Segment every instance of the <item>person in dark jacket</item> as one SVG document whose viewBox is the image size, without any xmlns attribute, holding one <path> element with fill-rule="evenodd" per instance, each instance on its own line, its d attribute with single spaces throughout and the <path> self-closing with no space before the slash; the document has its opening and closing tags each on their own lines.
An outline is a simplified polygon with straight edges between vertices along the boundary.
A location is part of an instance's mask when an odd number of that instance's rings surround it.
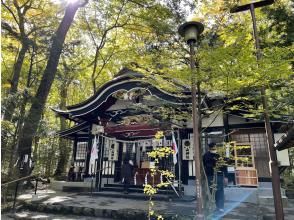
<svg viewBox="0 0 294 220">
<path fill-rule="evenodd" d="M 124 193 L 127 194 L 129 189 L 129 186 L 131 182 L 133 174 L 133 167 L 131 162 L 129 161 L 131 160 L 125 159 L 122 166 L 122 172 L 121 174 L 122 178 L 122 182 L 124 185 Z"/>
<path fill-rule="evenodd" d="M 216 165 L 217 161 L 219 158 L 220 157 L 218 153 L 217 155 L 217 151 L 215 143 L 210 143 L 209 146 L 209 151 L 204 154 L 203 159 L 203 163 L 205 171 L 206 176 L 207 176 L 209 188 L 211 189 L 211 185 L 213 184 L 213 180 L 215 172 Z"/>
<path fill-rule="evenodd" d="M 211 194 L 212 192 L 212 186 L 214 182 L 214 176 L 216 176 L 215 181 L 216 179 L 216 189 L 215 196 L 216 206 L 218 210 L 219 211 L 223 212 L 224 210 L 224 183 L 223 185 L 224 179 L 224 175 L 226 175 L 226 167 L 222 166 L 217 169 L 217 163 L 220 158 L 220 156 L 217 152 L 216 144 L 214 143 L 210 143 L 209 146 L 209 151 L 204 154 L 203 159 L 203 163 L 208 182 L 209 187 Z"/>
<path fill-rule="evenodd" d="M 71 166 L 68 172 L 68 179 L 67 177 L 68 181 L 74 181 L 75 179 L 75 175 L 74 168 L 76 167 L 72 166 Z"/>
</svg>

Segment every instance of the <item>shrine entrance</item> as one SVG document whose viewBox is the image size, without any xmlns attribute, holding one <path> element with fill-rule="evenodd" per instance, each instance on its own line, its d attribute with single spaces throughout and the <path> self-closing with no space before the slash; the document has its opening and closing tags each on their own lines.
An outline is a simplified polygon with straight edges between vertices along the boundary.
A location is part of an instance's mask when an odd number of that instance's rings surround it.
<svg viewBox="0 0 294 220">
<path fill-rule="evenodd" d="M 126 141 L 114 139 L 112 138 L 104 137 L 105 143 L 104 147 L 103 165 L 102 178 L 102 182 L 107 184 L 112 183 L 121 183 L 121 168 L 124 160 L 131 160 L 133 163 L 133 179 L 131 182 L 132 185 L 139 186 L 156 181 L 153 183 L 157 184 L 163 181 L 160 175 L 155 176 L 154 181 L 151 177 L 150 172 L 150 168 L 154 168 L 154 161 L 148 157 L 148 152 L 151 152 L 153 150 L 164 146 L 170 146 L 170 140 L 166 140 L 166 145 L 164 145 L 163 141 L 160 143 L 154 139 L 144 139 L 133 141 Z M 172 155 L 170 157 L 166 158 L 159 163 L 159 169 L 169 170 L 175 174 L 175 166 Z"/>
<path fill-rule="evenodd" d="M 121 179 L 121 167 L 125 159 L 132 160 L 134 164 L 134 168 L 132 185 L 135 191 L 143 192 L 142 185 L 151 182 L 149 171 L 154 165 L 153 161 L 148 157 L 148 152 L 163 146 L 171 146 L 173 132 L 179 151 L 177 155 L 177 163 L 174 163 L 172 157 L 167 158 L 159 164 L 160 168 L 168 170 L 175 174 L 175 186 L 182 184 L 192 187 L 195 180 L 195 167 L 191 113 L 191 93 L 189 88 L 176 82 L 172 82 L 175 90 L 167 92 L 152 84 L 155 79 L 124 68 L 115 78 L 101 87 L 94 96 L 83 102 L 72 106 L 68 106 L 66 110 L 53 109 L 58 115 L 73 122 L 74 126 L 66 130 L 58 132 L 59 137 L 67 138 L 73 141 L 72 164 L 78 177 L 73 181 L 81 181 L 88 187 L 93 186 L 96 191 L 122 191 Z M 201 145 L 203 153 L 207 150 L 208 143 L 214 142 L 220 147 L 226 147 L 225 143 L 235 142 L 239 147 L 235 151 L 225 150 L 231 156 L 245 157 L 249 160 L 242 163 L 230 164 L 228 171 L 232 182 L 241 186 L 257 186 L 260 176 L 264 179 L 268 177 L 269 173 L 266 149 L 265 132 L 263 128 L 264 122 L 256 122 L 243 118 L 235 112 L 225 113 L 219 110 L 211 112 L 214 107 L 222 104 L 222 98 L 210 97 L 204 94 L 201 99 L 202 118 Z M 164 131 L 164 137 L 159 141 L 154 138 L 158 131 Z M 161 176 L 156 176 L 154 182 L 162 182 Z"/>
<path fill-rule="evenodd" d="M 157 148 L 165 146 L 171 146 L 172 134 L 174 133 L 174 129 L 183 127 L 184 121 L 175 117 L 183 113 L 190 114 L 191 94 L 184 85 L 173 84 L 177 91 L 172 93 L 159 89 L 155 86 L 147 81 L 143 75 L 126 69 L 124 69 L 111 81 L 100 88 L 95 95 L 84 102 L 73 106 L 69 106 L 67 111 L 54 109 L 55 112 L 61 116 L 75 122 L 75 126 L 67 130 L 59 132 L 60 136 L 74 140 L 73 159 L 73 165 L 83 172 L 83 180 L 94 179 L 95 184 L 95 189 L 99 191 L 115 184 L 121 184 L 121 169 L 124 159 L 133 160 L 134 168 L 132 185 L 141 186 L 151 181 L 150 169 L 154 167 L 154 162 L 148 157 L 148 153 Z M 174 164 L 172 155 L 159 163 L 160 169 L 168 170 L 174 173 L 178 182 L 181 168 L 180 163 Z M 163 131 L 165 135 L 161 140 L 155 140 L 154 136 L 159 131 Z M 163 181 L 161 176 L 155 176 L 153 181 L 159 183 Z M 181 141 L 179 135 L 176 134 L 177 142 L 180 149 Z M 181 161 L 181 157 L 177 155 L 179 161 Z"/>
</svg>

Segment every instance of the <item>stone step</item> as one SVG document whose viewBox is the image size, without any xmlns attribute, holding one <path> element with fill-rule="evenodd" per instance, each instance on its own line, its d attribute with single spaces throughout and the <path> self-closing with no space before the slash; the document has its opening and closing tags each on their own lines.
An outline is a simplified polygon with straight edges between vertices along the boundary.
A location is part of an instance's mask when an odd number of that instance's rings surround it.
<svg viewBox="0 0 294 220">
<path fill-rule="evenodd" d="M 104 187 L 103 186 L 102 191 L 117 192 L 122 192 L 125 190 L 121 187 Z M 157 194 L 163 194 L 167 195 L 167 194 L 169 195 L 174 194 L 176 193 L 172 190 L 158 190 Z M 130 188 L 127 190 L 131 193 L 144 193 L 143 189 L 137 188 Z"/>
<path fill-rule="evenodd" d="M 105 187 L 121 187 L 121 189 L 124 185 L 120 183 L 115 183 L 113 184 L 104 184 Z M 131 185 L 128 187 L 133 188 L 144 189 L 144 186 L 142 185 Z M 169 190 L 173 190 L 171 186 L 167 186 L 169 187 L 164 187 L 160 189 Z M 178 191 L 179 188 L 177 187 L 174 188 Z M 182 191 L 184 191 L 184 187 L 182 187 Z"/>
<path fill-rule="evenodd" d="M 83 192 L 93 192 L 97 191 L 96 189 L 86 186 L 63 186 L 62 191 L 65 192 L 72 192 L 76 193 Z M 103 188 L 102 186 L 102 191 L 117 192 L 122 192 L 124 191 L 124 187 L 123 185 L 115 184 L 105 184 Z M 170 195 L 175 194 L 174 190 L 170 188 L 162 188 L 158 190 L 158 194 L 168 194 Z M 132 193 L 144 193 L 143 187 L 138 187 L 131 185 L 128 190 Z"/>
<path fill-rule="evenodd" d="M 147 206 L 145 210 L 138 210 L 135 205 L 133 208 L 123 209 L 96 208 L 85 207 L 79 206 L 67 206 L 62 204 L 51 204 L 35 203 L 37 202 L 31 203 L 27 202 L 23 204 L 23 210 L 18 211 L 20 213 L 25 210 L 29 212 L 40 213 L 40 215 L 52 215 L 65 216 L 62 218 L 39 218 L 33 217 L 29 214 L 24 218 L 15 218 L 18 219 L 51 219 L 93 219 L 89 217 L 94 217 L 98 220 L 106 218 L 108 219 L 131 220 L 140 220 L 147 219 Z M 175 219 L 175 213 L 167 213 L 162 213 L 165 220 L 170 220 Z M 194 220 L 193 216 L 180 214 L 177 219 Z M 74 216 L 74 218 L 70 218 L 70 216 Z"/>
<path fill-rule="evenodd" d="M 79 220 L 80 219 L 86 219 L 89 217 L 97 217 L 94 219 L 106 218 L 110 219 L 131 220 L 139 220 L 146 219 L 147 215 L 147 211 L 132 209 L 127 209 L 115 210 L 104 208 L 106 209 L 100 208 L 93 208 L 73 206 L 68 206 L 60 204 L 51 204 L 33 203 L 25 202 L 23 205 L 23 209 L 31 212 L 35 212 L 55 214 L 62 215 L 66 217 L 63 219 L 71 219 L 67 216 L 80 216 Z M 29 217 L 24 219 L 30 219 Z"/>
<path fill-rule="evenodd" d="M 121 189 L 124 185 L 120 183 L 118 183 L 106 184 L 108 183 L 104 184 L 104 187 L 121 187 Z M 144 187 L 141 185 L 132 185 L 132 184 L 128 186 L 131 188 L 143 189 Z"/>
<path fill-rule="evenodd" d="M 148 200 L 149 198 L 148 196 L 142 193 L 135 193 L 129 192 L 131 193 L 126 194 L 121 191 L 122 192 L 106 191 L 100 191 L 102 192 L 84 193 L 80 193 L 83 195 L 99 196 L 103 197 L 118 198 L 122 198 L 138 200 Z M 172 195 L 157 194 L 153 196 L 153 200 L 162 201 L 167 201 L 172 200 L 177 198 L 176 194 Z"/>
</svg>

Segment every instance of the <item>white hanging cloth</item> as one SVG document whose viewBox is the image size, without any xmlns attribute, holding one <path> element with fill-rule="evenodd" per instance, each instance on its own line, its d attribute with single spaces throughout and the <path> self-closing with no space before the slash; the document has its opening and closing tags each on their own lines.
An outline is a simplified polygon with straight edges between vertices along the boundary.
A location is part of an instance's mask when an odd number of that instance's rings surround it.
<svg viewBox="0 0 294 220">
<path fill-rule="evenodd" d="M 127 145 L 124 141 L 123 146 L 123 153 L 126 153 L 127 151 Z"/>
<path fill-rule="evenodd" d="M 177 159 L 178 149 L 174 134 L 174 132 L 172 132 L 172 149 L 174 150 L 173 157 L 173 163 L 176 164 L 177 163 Z"/>
<path fill-rule="evenodd" d="M 88 173 L 91 175 L 92 174 L 96 171 L 95 170 L 96 159 L 98 159 L 98 157 L 97 144 L 98 146 L 97 141 L 96 134 L 93 141 L 93 145 L 92 146 L 90 158 L 89 169 Z"/>
<path fill-rule="evenodd" d="M 163 145 L 164 147 L 168 146 L 166 136 L 163 136 Z"/>
<path fill-rule="evenodd" d="M 135 143 L 133 143 L 132 149 L 132 153 L 135 153 L 136 151 L 135 147 Z"/>
<path fill-rule="evenodd" d="M 146 144 L 144 140 L 142 143 L 142 152 L 146 152 Z"/>
</svg>

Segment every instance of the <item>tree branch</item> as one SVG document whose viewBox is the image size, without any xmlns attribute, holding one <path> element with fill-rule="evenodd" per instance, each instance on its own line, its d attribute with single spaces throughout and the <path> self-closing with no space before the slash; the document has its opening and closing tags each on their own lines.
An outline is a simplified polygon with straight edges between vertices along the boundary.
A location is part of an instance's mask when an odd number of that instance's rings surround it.
<svg viewBox="0 0 294 220">
<path fill-rule="evenodd" d="M 1 25 L 3 29 L 7 31 L 9 34 L 10 35 L 15 38 L 19 40 L 20 42 L 21 40 L 20 34 L 15 31 L 9 24 L 4 21 L 1 21 Z"/>
<path fill-rule="evenodd" d="M 103 55 L 100 55 L 103 61 L 103 63 L 98 72 L 95 74 L 94 79 L 95 80 L 96 80 L 102 71 L 108 63 L 114 54 L 114 49 L 110 55 L 109 55 L 107 59 L 105 59 L 101 56 Z"/>
<path fill-rule="evenodd" d="M 36 27 L 36 26 L 29 31 L 27 35 L 28 36 L 32 34 L 32 33 L 37 31 L 38 30 L 45 28 L 50 27 L 50 25 L 43 25 L 45 26 Z"/>
<path fill-rule="evenodd" d="M 31 9 L 32 4 L 32 0 L 28 0 L 27 2 L 23 4 L 20 8 L 24 8 L 23 9 L 22 15 L 24 16 L 29 9 Z"/>
<path fill-rule="evenodd" d="M 16 23 L 19 25 L 19 22 L 16 17 L 13 11 L 5 4 L 3 0 L 1 0 L 2 5 L 8 10 L 13 17 Z"/>
</svg>

